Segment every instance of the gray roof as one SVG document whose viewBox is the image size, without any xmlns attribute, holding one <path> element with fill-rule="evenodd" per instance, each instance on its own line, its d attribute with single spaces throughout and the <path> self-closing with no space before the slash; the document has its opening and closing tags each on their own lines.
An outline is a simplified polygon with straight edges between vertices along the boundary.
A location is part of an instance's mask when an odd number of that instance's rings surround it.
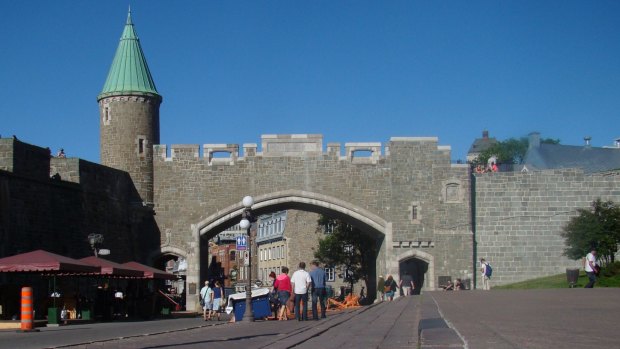
<svg viewBox="0 0 620 349">
<path fill-rule="evenodd" d="M 580 168 L 586 173 L 602 172 L 604 171 L 620 169 L 620 148 L 605 148 L 586 146 L 578 146 L 541 143 L 538 147 L 532 146 L 527 150 L 524 163 L 529 170 L 535 170 L 569 168 Z"/>
<path fill-rule="evenodd" d="M 477 138 L 472 144 L 469 150 L 468 149 L 468 154 L 478 154 L 484 151 L 489 148 L 493 145 L 498 143 L 498 141 L 493 137 L 484 137 L 482 138 Z"/>
</svg>

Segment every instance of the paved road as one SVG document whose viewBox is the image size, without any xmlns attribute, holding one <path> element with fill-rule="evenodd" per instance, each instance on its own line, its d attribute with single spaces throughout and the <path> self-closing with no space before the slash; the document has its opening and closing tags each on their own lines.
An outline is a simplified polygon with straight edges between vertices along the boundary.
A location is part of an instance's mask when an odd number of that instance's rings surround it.
<svg viewBox="0 0 620 349">
<path fill-rule="evenodd" d="M 426 293 L 436 302 L 443 317 L 460 335 L 466 347 L 474 349 L 488 349 L 539 348 L 543 349 L 566 348 L 620 348 L 620 341 L 618 337 L 620 306 L 620 288 L 569 289 L 547 290 L 506 290 L 451 292 L 436 292 Z"/>
<path fill-rule="evenodd" d="M 0 348 L 182 348 L 271 348 L 326 348 L 415 348 L 417 344 L 417 331 L 410 329 L 419 322 L 416 304 L 420 297 L 411 297 L 398 300 L 340 312 L 328 312 L 328 318 L 317 321 L 260 321 L 249 323 L 204 322 L 198 318 L 150 321 L 146 322 L 119 322 L 64 326 L 53 328 L 41 328 L 41 332 L 29 333 L 21 333 L 14 331 L 0 331 Z"/>
<path fill-rule="evenodd" d="M 379 348 L 402 349 L 406 348 L 437 349 L 444 348 L 491 349 L 538 348 L 542 349 L 569 348 L 620 348 L 620 343 L 616 336 L 620 311 L 620 289 L 588 289 L 501 291 L 428 292 L 420 296 L 408 297 L 336 313 L 328 313 L 328 318 L 320 321 L 259 321 L 252 323 L 205 322 L 198 318 L 161 320 L 141 322 L 117 322 L 42 328 L 40 332 L 24 333 L 13 331 L 0 331 L 0 348 L 76 348 L 206 348 L 212 349 L 257 348 L 299 348 L 317 349 Z"/>
</svg>

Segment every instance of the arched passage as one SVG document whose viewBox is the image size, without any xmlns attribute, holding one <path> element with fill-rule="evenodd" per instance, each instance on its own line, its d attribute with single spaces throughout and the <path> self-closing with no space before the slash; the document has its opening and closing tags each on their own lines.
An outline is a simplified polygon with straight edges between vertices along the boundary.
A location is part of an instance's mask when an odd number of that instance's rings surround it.
<svg viewBox="0 0 620 349">
<path fill-rule="evenodd" d="M 288 190 L 254 197 L 255 202 L 251 209 L 258 215 L 274 211 L 290 209 L 294 209 L 319 213 L 324 213 L 347 221 L 370 233 L 386 235 L 387 221 L 373 213 L 363 208 L 348 202 L 332 197 L 311 192 L 296 190 Z M 201 236 L 206 235 L 208 239 L 221 231 L 239 222 L 243 208 L 241 201 L 213 214 L 196 224 L 195 228 Z"/>
<path fill-rule="evenodd" d="M 255 203 L 252 208 L 256 215 L 278 211 L 291 209 L 318 213 L 341 219 L 357 227 L 362 231 L 375 238 L 379 247 L 375 263 L 377 272 L 386 270 L 386 241 L 391 241 L 391 225 L 387 221 L 373 213 L 359 206 L 328 196 L 311 192 L 295 190 L 288 190 L 255 197 Z M 204 242 L 222 231 L 239 223 L 244 208 L 240 202 L 220 210 L 192 226 L 193 231 L 198 242 L 195 251 L 195 261 L 188 264 L 195 266 L 195 270 L 188 270 L 188 282 L 198 283 L 204 276 L 200 269 L 200 265 L 204 264 L 206 251 L 203 250 L 209 245 Z M 188 307 L 192 298 L 188 297 Z"/>
<path fill-rule="evenodd" d="M 420 294 L 421 289 L 431 290 L 435 290 L 434 273 L 434 257 L 428 253 L 418 250 L 408 250 L 399 256 L 399 277 L 407 273 L 412 277 L 416 287 L 413 294 Z"/>
</svg>

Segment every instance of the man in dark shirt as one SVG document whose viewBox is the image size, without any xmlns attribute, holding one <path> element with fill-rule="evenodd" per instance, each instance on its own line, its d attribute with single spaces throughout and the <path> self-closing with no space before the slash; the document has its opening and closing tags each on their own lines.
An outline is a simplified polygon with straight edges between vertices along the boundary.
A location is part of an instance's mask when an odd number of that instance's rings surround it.
<svg viewBox="0 0 620 349">
<path fill-rule="evenodd" d="M 312 280 L 312 310 L 313 320 L 319 320 L 318 316 L 317 301 L 320 302 L 321 312 L 321 318 L 326 318 L 326 306 L 325 302 L 326 290 L 326 274 L 323 268 L 320 268 L 318 261 L 313 261 L 310 273 L 310 276 Z"/>
</svg>

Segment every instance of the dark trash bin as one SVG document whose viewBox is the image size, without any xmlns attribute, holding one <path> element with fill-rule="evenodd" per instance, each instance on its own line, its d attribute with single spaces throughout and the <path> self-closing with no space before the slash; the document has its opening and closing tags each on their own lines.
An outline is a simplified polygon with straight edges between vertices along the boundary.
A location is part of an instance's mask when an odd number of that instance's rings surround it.
<svg viewBox="0 0 620 349">
<path fill-rule="evenodd" d="M 579 276 L 579 272 L 580 270 L 576 268 L 567 268 L 566 271 L 567 281 L 569 285 L 569 288 L 573 288 L 576 287 L 577 281 Z"/>
</svg>

